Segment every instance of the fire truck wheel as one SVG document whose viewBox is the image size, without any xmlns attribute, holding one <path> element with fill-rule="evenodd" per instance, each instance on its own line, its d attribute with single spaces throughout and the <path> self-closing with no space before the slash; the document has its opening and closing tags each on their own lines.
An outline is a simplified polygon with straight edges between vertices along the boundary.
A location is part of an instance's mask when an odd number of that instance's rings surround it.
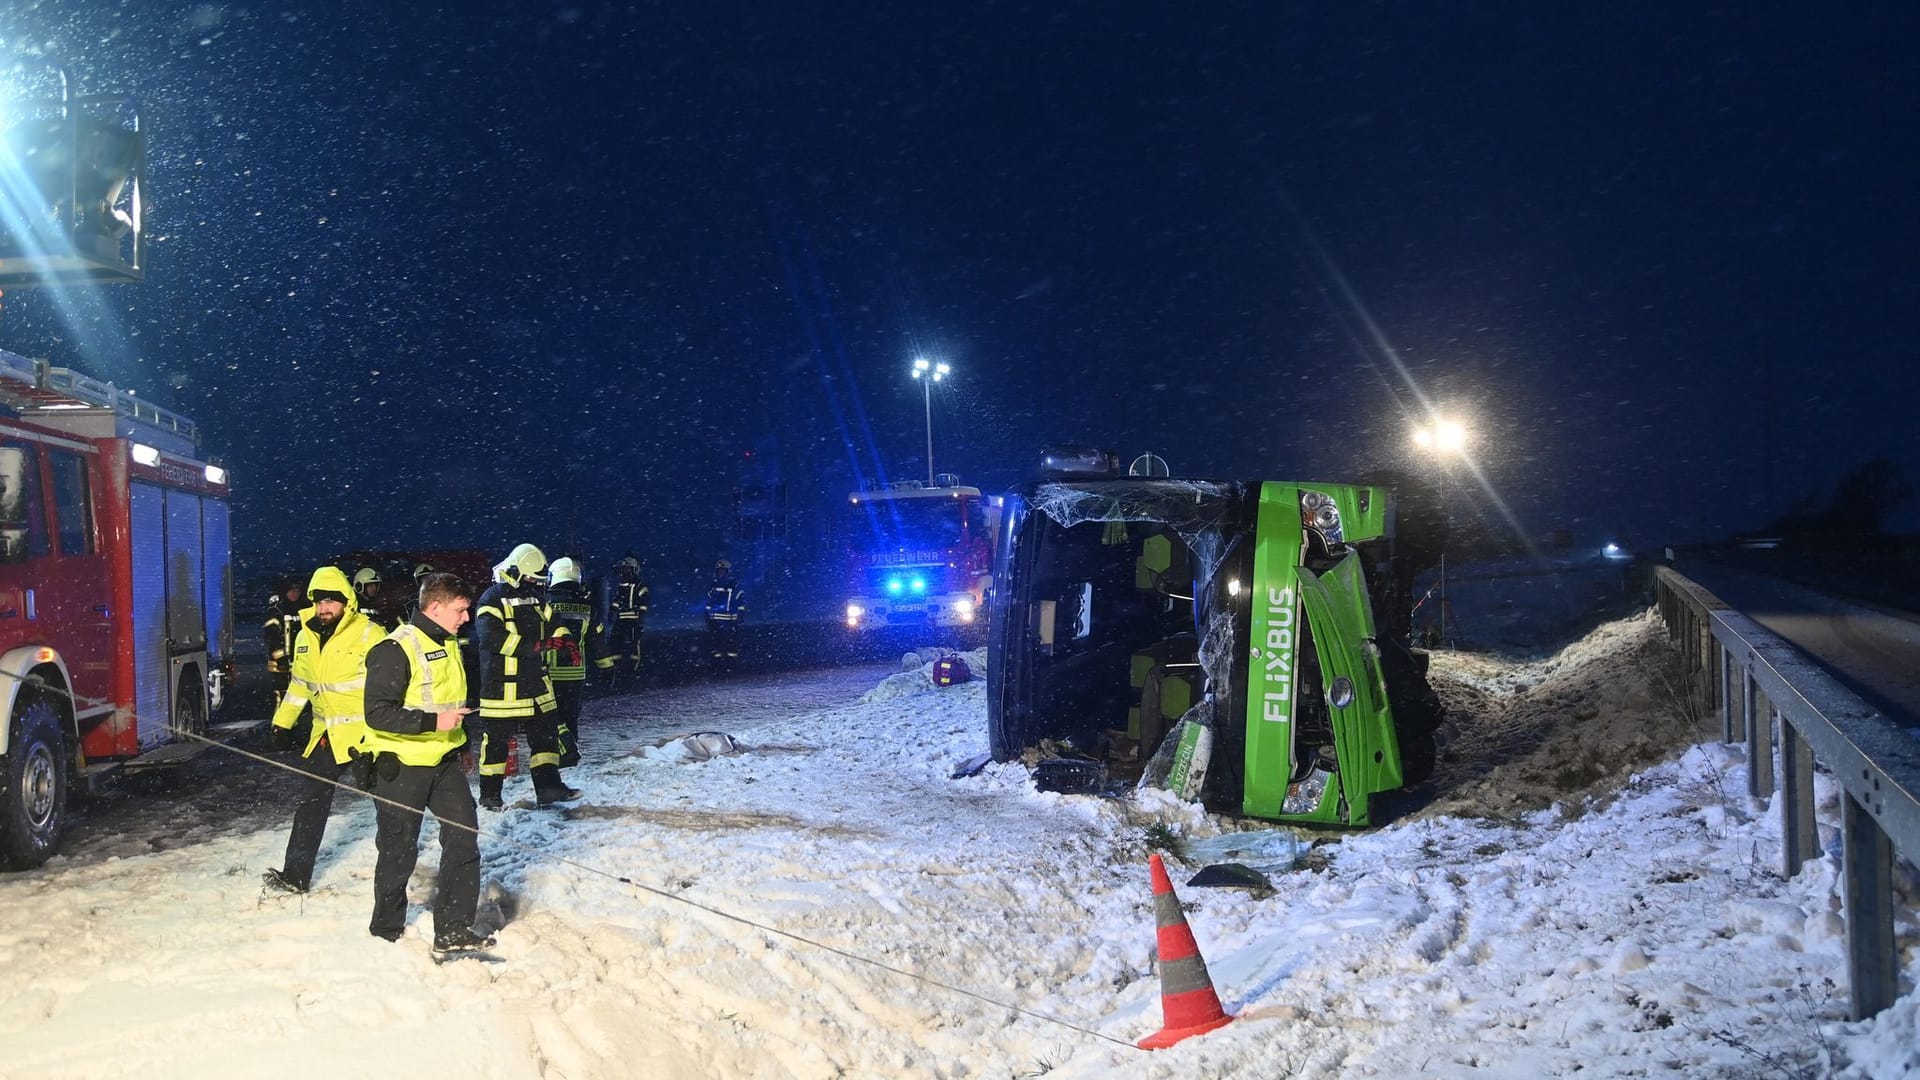
<svg viewBox="0 0 1920 1080">
<path fill-rule="evenodd" d="M 183 732 L 203 736 L 207 730 L 205 701 L 199 689 L 200 683 L 197 669 L 189 667 L 183 673 L 175 693 L 172 723 L 177 740 Z"/>
<path fill-rule="evenodd" d="M 38 698 L 20 701 L 11 720 L 11 738 L 5 763 L 8 783 L 3 827 L 0 831 L 0 856 L 15 869 L 28 869 L 42 865 L 56 850 L 65 818 L 68 778 L 58 713 L 48 701 Z"/>
</svg>

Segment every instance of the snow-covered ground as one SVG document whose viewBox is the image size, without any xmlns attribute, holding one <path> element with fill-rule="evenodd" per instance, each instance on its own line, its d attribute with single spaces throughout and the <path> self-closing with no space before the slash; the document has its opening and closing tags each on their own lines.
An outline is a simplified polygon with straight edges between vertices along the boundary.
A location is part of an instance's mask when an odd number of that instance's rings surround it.
<svg viewBox="0 0 1920 1080">
<path fill-rule="evenodd" d="M 487 919 L 500 923 L 499 962 L 431 963 L 425 910 L 398 945 L 368 937 L 373 818 L 363 805 L 337 812 L 312 896 L 262 900 L 258 872 L 279 862 L 284 828 L 214 831 L 167 850 L 59 860 L 40 871 L 0 878 L 0 1076 L 872 1077 L 1685 1076 L 1920 1076 L 1920 996 L 1911 991 L 1873 1022 L 1846 1023 L 1834 789 L 1820 785 L 1825 857 L 1789 881 L 1776 873 L 1777 816 L 1748 797 L 1738 748 L 1697 746 L 1619 779 L 1582 768 L 1564 774 L 1572 801 L 1492 797 L 1567 731 L 1592 727 L 1545 706 L 1563 700 L 1626 730 L 1661 697 L 1633 656 L 1657 628 L 1647 617 L 1607 626 L 1553 659 L 1529 665 L 1442 654 L 1434 676 L 1451 703 L 1464 704 L 1441 805 L 1376 831 L 1325 837 L 1266 893 L 1184 886 L 1196 866 L 1172 860 L 1174 879 L 1233 1025 L 1164 1052 L 1131 1047 L 1161 1021 L 1147 861 L 1150 837 L 1200 838 L 1243 825 L 1161 796 L 1130 800 L 1037 793 L 1018 764 L 950 780 L 952 764 L 984 748 L 982 684 L 934 688 L 926 670 L 729 685 L 689 708 L 690 688 L 591 703 L 591 763 L 569 774 L 591 797 L 566 815 L 530 810 L 483 816 Z M 662 736 L 720 726 L 750 749 L 710 759 Z M 1920 973 L 1911 904 L 1897 924 L 1907 988 Z M 414 898 L 427 900 L 436 849 L 430 824 Z M 1506 748 L 1489 769 L 1463 764 L 1461 750 Z M 1530 715 L 1550 729 L 1531 741 L 1514 733 Z M 1674 732 L 1635 751 L 1657 758 Z"/>
</svg>

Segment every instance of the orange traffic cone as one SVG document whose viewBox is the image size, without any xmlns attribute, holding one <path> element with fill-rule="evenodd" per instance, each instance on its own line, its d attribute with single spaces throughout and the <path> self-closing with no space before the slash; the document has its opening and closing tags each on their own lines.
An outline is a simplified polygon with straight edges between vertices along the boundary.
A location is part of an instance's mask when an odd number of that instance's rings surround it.
<svg viewBox="0 0 1920 1080">
<path fill-rule="evenodd" d="M 1206 1033 L 1228 1024 L 1234 1018 L 1224 1012 L 1194 938 L 1175 895 L 1161 856 L 1156 853 L 1150 857 L 1150 873 L 1153 886 L 1164 1023 L 1164 1028 L 1136 1044 L 1143 1049 L 1167 1048 L 1189 1037 Z"/>
</svg>

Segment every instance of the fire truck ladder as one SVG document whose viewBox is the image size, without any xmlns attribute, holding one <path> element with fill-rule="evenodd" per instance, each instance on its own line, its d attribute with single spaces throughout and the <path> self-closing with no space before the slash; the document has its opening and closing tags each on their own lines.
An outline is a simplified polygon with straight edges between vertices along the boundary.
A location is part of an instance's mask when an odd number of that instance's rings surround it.
<svg viewBox="0 0 1920 1080">
<path fill-rule="evenodd" d="M 0 349 L 0 402 L 27 416 L 87 409 L 105 409 L 116 415 L 122 435 L 152 439 L 156 437 L 170 444 L 161 448 L 189 455 L 196 454 L 199 440 L 198 428 L 191 420 L 105 382 L 43 360 L 31 359 Z"/>
</svg>

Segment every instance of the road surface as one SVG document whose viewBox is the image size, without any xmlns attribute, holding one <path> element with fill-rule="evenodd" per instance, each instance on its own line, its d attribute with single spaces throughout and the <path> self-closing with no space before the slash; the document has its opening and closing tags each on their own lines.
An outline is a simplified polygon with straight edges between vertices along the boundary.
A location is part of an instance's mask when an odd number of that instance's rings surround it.
<svg viewBox="0 0 1920 1080">
<path fill-rule="evenodd" d="M 1903 727 L 1920 730 L 1920 620 L 1903 613 L 1846 600 L 1790 582 L 1706 562 L 1686 561 L 1674 568 L 1806 653 L 1836 678 Z"/>
</svg>

